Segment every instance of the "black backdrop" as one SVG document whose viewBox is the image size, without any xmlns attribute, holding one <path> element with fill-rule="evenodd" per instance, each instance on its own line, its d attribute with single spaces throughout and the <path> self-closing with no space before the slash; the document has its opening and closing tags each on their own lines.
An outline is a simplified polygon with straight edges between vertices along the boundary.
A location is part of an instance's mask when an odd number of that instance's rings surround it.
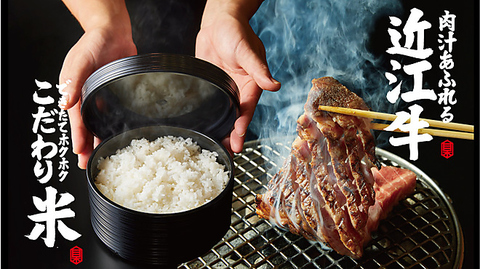
<svg viewBox="0 0 480 269">
<path fill-rule="evenodd" d="M 56 84 L 64 56 L 82 34 L 81 28 L 60 1 L 9 0 L 3 15 L 2 107 L 3 146 L 2 157 L 2 265 L 9 268 L 138 268 L 120 259 L 106 249 L 94 235 L 90 225 L 87 192 L 84 172 L 76 167 L 76 157 L 69 151 L 66 156 L 70 162 L 69 175 L 63 182 L 53 179 L 46 185 L 38 183 L 33 173 L 34 162 L 31 145 L 37 138 L 32 131 L 33 119 L 31 114 L 37 111 L 38 105 L 33 102 L 32 95 L 37 90 L 35 79 Z M 478 251 L 476 247 L 478 242 L 478 169 L 478 142 L 451 139 L 455 145 L 455 156 L 447 160 L 440 156 L 440 143 L 446 139 L 436 138 L 431 142 L 419 144 L 420 158 L 413 163 L 438 182 L 440 186 L 451 198 L 463 230 L 465 241 L 465 251 L 464 268 L 474 268 Z M 405 8 L 416 7 L 424 10 L 429 21 L 436 20 L 443 10 L 448 8 L 451 12 L 457 14 L 457 26 L 454 58 L 456 66 L 454 76 L 457 80 L 456 97 L 460 102 L 455 107 L 455 121 L 471 124 L 478 122 L 478 20 L 478 1 L 405 1 Z M 26 217 L 38 212 L 32 201 L 32 195 L 44 199 L 46 186 L 53 186 L 60 192 L 68 192 L 76 198 L 70 207 L 76 214 L 75 218 L 64 221 L 67 226 L 83 235 L 73 242 L 65 240 L 57 233 L 55 247 L 47 248 L 41 239 L 33 241 L 26 238 L 35 224 Z M 161 40 L 157 43 L 147 42 L 138 49 L 142 52 L 159 51 L 193 54 L 193 44 L 196 28 L 195 24 L 200 19 L 201 5 L 197 2 L 192 5 L 191 16 L 176 15 L 173 19 L 184 18 L 183 22 L 192 24 L 181 37 Z M 84 249 L 84 261 L 76 266 L 69 261 L 69 249 L 77 245 Z M 386 147 L 387 149 L 408 160 L 408 147 Z M 422 117 L 438 117 L 438 105 Z M 179 5 L 170 12 L 185 12 Z M 159 35 L 169 35 L 160 29 L 156 28 Z M 47 93 L 58 99 L 58 94 L 53 91 Z M 140 10 L 130 3 L 131 10 Z M 136 37 L 141 40 L 141 32 Z"/>
</svg>

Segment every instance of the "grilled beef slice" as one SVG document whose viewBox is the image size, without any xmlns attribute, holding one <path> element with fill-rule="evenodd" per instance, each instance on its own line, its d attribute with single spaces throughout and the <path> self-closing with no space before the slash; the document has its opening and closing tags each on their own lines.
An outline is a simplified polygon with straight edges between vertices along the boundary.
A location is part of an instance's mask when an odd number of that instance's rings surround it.
<svg viewBox="0 0 480 269">
<path fill-rule="evenodd" d="M 322 242 L 341 254 L 357 258 L 363 255 L 363 246 L 370 238 L 371 231 L 377 228 L 379 220 L 385 217 L 395 204 L 414 189 L 416 176 L 411 171 L 376 167 L 375 146 L 373 137 L 369 129 L 369 119 L 321 111 L 317 106 L 322 105 L 368 110 L 368 107 L 361 98 L 331 77 L 314 79 L 302 114 L 297 121 L 297 130 L 298 136 L 293 143 L 290 155 L 286 160 L 279 172 L 269 182 L 267 192 L 257 196 L 257 215 L 310 240 Z M 376 198 L 375 193 L 381 193 Z"/>
</svg>

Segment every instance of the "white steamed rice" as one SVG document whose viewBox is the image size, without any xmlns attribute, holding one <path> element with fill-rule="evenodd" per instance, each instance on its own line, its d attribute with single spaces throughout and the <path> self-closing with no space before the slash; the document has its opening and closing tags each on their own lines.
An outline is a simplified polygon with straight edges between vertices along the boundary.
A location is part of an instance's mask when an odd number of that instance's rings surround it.
<svg viewBox="0 0 480 269">
<path fill-rule="evenodd" d="M 185 139 L 181 137 L 165 136 L 151 142 L 146 139 L 132 140 L 131 144 L 125 148 L 118 150 L 114 155 L 101 159 L 98 164 L 99 173 L 95 182 L 98 189 L 107 197 L 113 201 L 125 207 L 139 211 L 155 213 L 171 213 L 184 211 L 198 207 L 215 198 L 225 187 L 229 179 L 229 175 L 224 166 L 216 161 L 217 153 L 202 149 L 190 138 Z"/>
</svg>

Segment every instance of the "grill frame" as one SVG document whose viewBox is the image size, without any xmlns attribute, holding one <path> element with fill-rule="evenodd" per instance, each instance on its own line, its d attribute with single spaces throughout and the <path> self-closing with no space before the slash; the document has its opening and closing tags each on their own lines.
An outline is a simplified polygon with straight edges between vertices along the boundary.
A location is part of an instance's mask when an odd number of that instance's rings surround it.
<svg viewBox="0 0 480 269">
<path fill-rule="evenodd" d="M 204 255 L 179 266 L 179 268 L 295 268 L 405 268 L 461 268 L 463 260 L 463 236 L 458 218 L 451 203 L 451 199 L 442 191 L 435 181 L 418 168 L 400 157 L 377 147 L 376 153 L 381 163 L 409 169 L 417 175 L 417 185 L 414 193 L 403 200 L 395 207 L 385 220 L 381 221 L 378 230 L 372 233 L 372 239 L 365 248 L 365 254 L 359 261 L 321 248 L 319 244 L 310 242 L 302 237 L 281 229 L 258 217 L 255 212 L 255 195 L 265 192 L 267 183 L 281 166 L 291 145 L 276 141 L 257 140 L 245 143 L 243 152 L 234 156 L 235 172 L 235 183 L 232 204 L 231 226 L 220 242 Z"/>
</svg>

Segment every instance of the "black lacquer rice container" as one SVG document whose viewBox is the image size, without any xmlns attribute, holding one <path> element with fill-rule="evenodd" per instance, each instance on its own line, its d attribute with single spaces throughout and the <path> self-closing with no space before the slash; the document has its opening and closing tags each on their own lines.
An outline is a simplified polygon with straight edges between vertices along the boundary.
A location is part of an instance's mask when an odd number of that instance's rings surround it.
<svg viewBox="0 0 480 269">
<path fill-rule="evenodd" d="M 232 158 L 220 141 L 230 133 L 239 114 L 239 100 L 237 87 L 232 79 L 219 68 L 207 62 L 190 56 L 166 54 L 147 54 L 124 58 L 103 66 L 90 76 L 85 83 L 82 90 L 82 117 L 87 128 L 103 141 L 92 153 L 87 166 L 87 176 L 91 215 L 91 224 L 96 235 L 108 248 L 123 258 L 133 263 L 159 265 L 172 267 L 201 255 L 213 247 L 226 233 L 230 225 L 230 220 L 234 170 Z M 229 174 L 229 180 L 225 188 L 216 198 L 201 206 L 190 210 L 177 213 L 149 213 L 133 210 L 122 206 L 109 199 L 99 191 L 95 184 L 95 179 L 98 172 L 97 166 L 99 159 L 115 154 L 117 150 L 128 146 L 133 139 L 145 138 L 151 141 L 168 135 L 193 139 L 200 147 L 218 153 L 217 161 L 224 165 Z M 144 104 L 137 100 L 143 98 Z"/>
</svg>

